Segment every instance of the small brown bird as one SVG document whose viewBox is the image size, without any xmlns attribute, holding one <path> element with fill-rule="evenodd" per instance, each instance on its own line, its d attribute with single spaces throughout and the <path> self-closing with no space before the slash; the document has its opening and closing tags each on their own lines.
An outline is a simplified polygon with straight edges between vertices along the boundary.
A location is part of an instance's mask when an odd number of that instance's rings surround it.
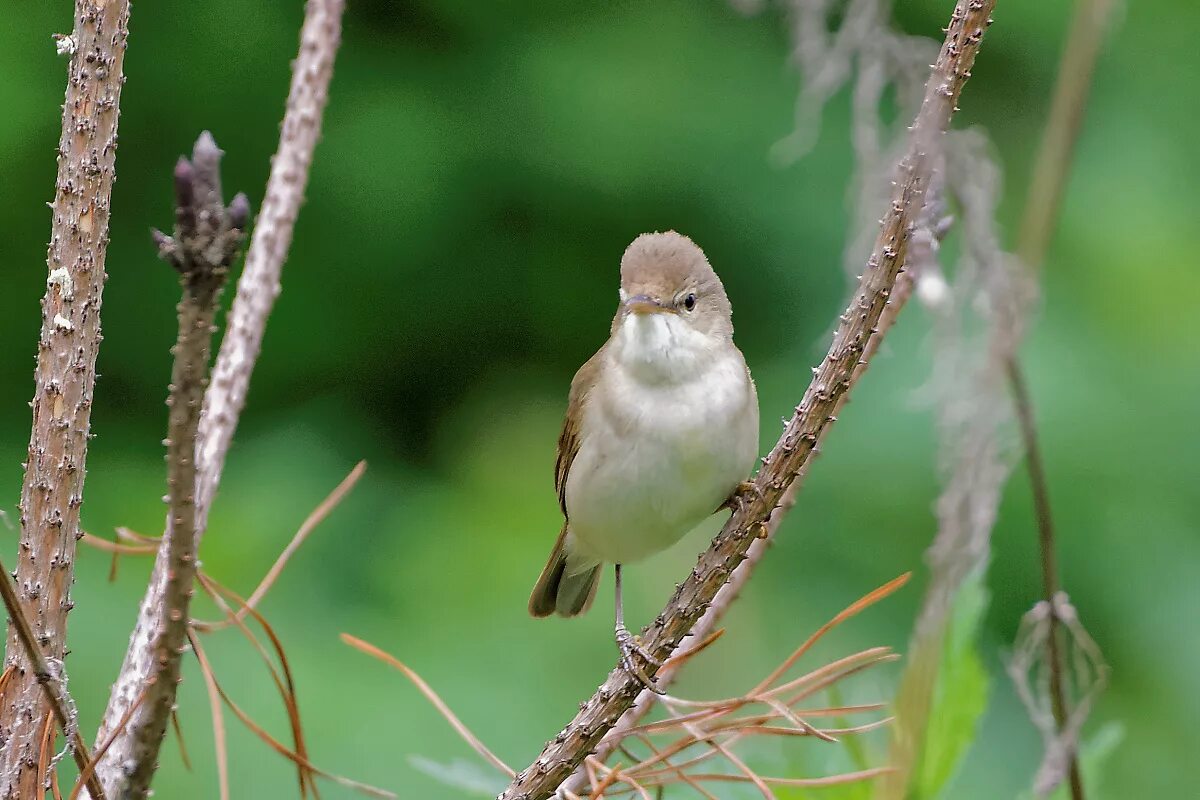
<svg viewBox="0 0 1200 800">
<path fill-rule="evenodd" d="M 657 666 L 658 662 L 629 633 L 622 618 L 621 565 L 648 557 L 671 546 L 746 487 L 745 482 L 758 452 L 759 414 L 756 391 L 744 359 L 732 338 L 731 307 L 723 286 L 701 249 L 685 236 L 672 232 L 639 235 L 626 249 L 621 262 L 620 303 L 607 341 L 574 377 L 557 453 L 555 484 L 565 521 L 553 550 L 533 590 L 528 611 L 538 618 L 555 613 L 569 617 L 584 613 L 594 601 L 604 562 L 616 565 L 615 635 L 625 669 L 653 688 L 634 656 Z"/>
</svg>

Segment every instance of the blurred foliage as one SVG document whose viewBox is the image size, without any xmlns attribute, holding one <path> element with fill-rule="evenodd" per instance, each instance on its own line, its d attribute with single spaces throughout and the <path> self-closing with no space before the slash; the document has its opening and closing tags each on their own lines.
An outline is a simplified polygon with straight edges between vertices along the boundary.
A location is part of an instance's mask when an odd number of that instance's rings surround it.
<svg viewBox="0 0 1200 800">
<path fill-rule="evenodd" d="M 526 595 L 559 526 L 551 478 L 554 445 L 572 371 L 602 342 L 615 304 L 618 255 L 640 231 L 673 227 L 695 237 L 723 277 L 735 306 L 739 340 L 759 384 L 766 446 L 797 399 L 847 289 L 841 267 L 852 165 L 845 96 L 832 103 L 815 153 L 788 169 L 772 167 L 766 153 L 789 130 L 797 79 L 788 65 L 785 23 L 777 9 L 747 19 L 722 2 L 465 3 L 448 0 L 359 0 L 351 2 L 323 137 L 278 304 L 202 553 L 208 572 L 247 593 L 309 510 L 362 457 L 372 464 L 362 483 L 299 554 L 263 606 L 289 648 L 315 763 L 415 798 L 452 793 L 411 764 L 409 754 L 444 763 L 472 755 L 400 677 L 337 642 L 342 629 L 368 638 L 416 667 L 503 759 L 525 764 L 614 663 L 610 619 L 602 610 L 572 622 L 529 620 Z M 1063 581 L 1114 670 L 1089 731 L 1119 719 L 1128 736 L 1109 758 L 1101 797 L 1182 797 L 1200 785 L 1197 564 L 1200 560 L 1200 429 L 1193 414 L 1200 381 L 1197 317 L 1184 302 L 1195 279 L 1195 193 L 1200 167 L 1189 133 L 1200 108 L 1195 41 L 1200 5 L 1182 0 L 1129 3 L 1101 65 L 1058 235 L 1045 267 L 1044 313 L 1025 350 L 1059 522 Z M 170 224 L 172 162 L 207 127 L 226 151 L 225 185 L 260 201 L 295 50 L 301 3 L 217 0 L 207 3 L 134 3 L 122 115 L 85 524 L 100 536 L 123 524 L 153 534 L 162 523 L 164 401 L 178 285 L 154 255 L 147 229 Z M 915 391 L 928 375 L 927 321 L 916 307 L 907 312 L 831 437 L 773 551 L 728 619 L 729 634 L 680 681 L 681 694 L 715 696 L 763 673 L 815 626 L 867 589 L 922 564 L 936 488 L 931 411 Z M 3 286 L 0 296 L 0 475 L 10 516 L 18 498 L 41 292 L 64 71 L 50 35 L 70 27 L 69 1 L 23 3 L 0 30 L 0 162 Z M 1041 745 L 1002 673 L 1002 655 L 1038 592 L 1037 553 L 1024 474 L 1017 471 L 1000 512 L 981 645 L 992 688 L 978 737 L 945 797 L 1012 798 L 1029 784 Z M 955 124 L 986 126 L 1009 175 L 1003 222 L 1012 230 L 1047 103 L 1068 11 L 1065 3 L 1002 3 Z M 68 666 L 84 719 L 97 720 L 126 643 L 149 564 L 126 560 L 116 584 L 106 584 L 108 556 L 87 551 L 79 561 Z M 216 795 L 210 727 L 202 681 L 191 663 L 181 693 L 181 717 L 195 771 L 188 774 L 167 744 L 159 795 L 203 799 Z M 286 731 L 284 713 L 252 651 L 231 631 L 213 637 L 208 651 L 232 696 L 269 728 Z M 230 719 L 234 797 L 292 797 L 294 771 Z M 654 614 L 718 520 L 682 545 L 630 571 L 627 601 L 631 621 Z M 921 591 L 918 585 L 838 633 L 834 655 L 878 643 L 904 647 Z M 763 773 L 820 774 L 827 749 L 762 746 Z M 937 36 L 950 0 L 897 3 L 905 30 Z M 896 670 L 863 680 L 863 695 L 888 696 Z M 878 733 L 867 755 L 878 759 L 887 737 Z"/>
<path fill-rule="evenodd" d="M 975 571 L 958 590 L 945 632 L 942 657 L 928 718 L 917 774 L 909 795 L 914 800 L 937 798 L 957 769 L 976 735 L 979 720 L 985 709 L 989 685 L 988 676 L 978 654 L 978 638 L 988 602 L 987 593 L 982 584 L 985 572 L 981 569 Z"/>
</svg>

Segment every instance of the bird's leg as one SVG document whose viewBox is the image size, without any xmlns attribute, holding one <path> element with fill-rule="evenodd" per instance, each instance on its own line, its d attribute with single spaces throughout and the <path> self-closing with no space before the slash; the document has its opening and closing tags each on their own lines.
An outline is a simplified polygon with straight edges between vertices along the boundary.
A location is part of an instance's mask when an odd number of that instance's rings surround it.
<svg viewBox="0 0 1200 800">
<path fill-rule="evenodd" d="M 763 493 L 753 481 L 746 480 L 738 483 L 729 496 L 716 510 L 728 509 L 733 511 L 737 511 L 745 507 L 748 503 L 762 499 Z"/>
<path fill-rule="evenodd" d="M 646 688 L 658 694 L 664 694 L 654 684 L 653 680 L 647 676 L 642 666 L 638 663 L 638 659 L 649 665 L 660 667 L 663 663 L 655 658 L 642 646 L 637 637 L 630 633 L 624 622 L 623 615 L 621 572 L 621 564 L 615 564 L 615 640 L 621 654 L 621 663 L 628 673 L 636 679 Z"/>
</svg>

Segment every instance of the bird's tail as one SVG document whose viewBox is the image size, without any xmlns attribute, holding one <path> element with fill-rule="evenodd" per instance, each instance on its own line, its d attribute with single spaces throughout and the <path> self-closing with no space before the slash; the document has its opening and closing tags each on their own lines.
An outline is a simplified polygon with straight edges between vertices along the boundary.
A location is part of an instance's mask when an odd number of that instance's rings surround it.
<svg viewBox="0 0 1200 800">
<path fill-rule="evenodd" d="M 597 592 L 602 566 L 597 564 L 579 569 L 577 564 L 570 564 L 566 544 L 568 532 L 565 524 L 547 562 L 533 589 L 528 606 L 530 614 L 536 617 L 544 617 L 554 613 L 568 618 L 585 613 L 591 606 Z"/>
</svg>

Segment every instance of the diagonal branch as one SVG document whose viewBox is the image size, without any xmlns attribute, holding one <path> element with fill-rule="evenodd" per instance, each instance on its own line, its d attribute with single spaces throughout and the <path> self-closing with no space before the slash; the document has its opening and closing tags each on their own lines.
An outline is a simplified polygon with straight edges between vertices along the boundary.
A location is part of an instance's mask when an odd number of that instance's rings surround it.
<svg viewBox="0 0 1200 800">
<path fill-rule="evenodd" d="M 253 367 L 259 354 L 268 316 L 281 289 L 280 276 L 289 250 L 317 142 L 340 38 L 344 0 L 308 0 L 277 152 L 274 156 L 261 210 L 257 218 L 209 389 L 205 395 L 197 451 L 197 530 L 204 532 L 208 511 L 218 487 L 226 455 L 245 402 Z"/>
<path fill-rule="evenodd" d="M 798 473 L 804 469 L 854 381 L 897 282 L 917 216 L 923 208 L 933 169 L 933 154 L 948 125 L 988 24 L 995 0 L 959 0 L 952 15 L 945 40 L 926 87 L 924 100 L 914 123 L 890 206 L 882 218 L 881 230 L 849 307 L 840 317 L 829 352 L 819 366 L 799 406 L 754 481 L 760 495 L 736 510 L 664 609 L 644 634 L 645 647 L 656 657 L 664 660 L 675 650 L 708 607 L 763 530 Z M 540 756 L 499 796 L 503 800 L 544 800 L 568 777 L 637 698 L 641 684 L 620 668 L 613 671 L 594 695 L 582 704 L 579 714 L 546 746 Z"/>
<path fill-rule="evenodd" d="M 58 169 L 51 209 L 52 222 L 32 406 L 32 426 L 20 503 L 20 545 L 15 576 L 17 594 L 44 656 L 60 660 L 66 655 L 66 632 L 83 493 L 96 363 L 100 342 L 100 319 L 116 155 L 119 108 L 129 18 L 129 0 L 75 0 L 73 33 L 60 39 L 61 52 L 71 53 L 58 149 Z M 37 737 L 51 708 L 37 683 L 13 620 L 9 625 L 5 666 L 16 669 L 0 697 L 0 798 L 29 798 L 37 795 Z"/>
</svg>

